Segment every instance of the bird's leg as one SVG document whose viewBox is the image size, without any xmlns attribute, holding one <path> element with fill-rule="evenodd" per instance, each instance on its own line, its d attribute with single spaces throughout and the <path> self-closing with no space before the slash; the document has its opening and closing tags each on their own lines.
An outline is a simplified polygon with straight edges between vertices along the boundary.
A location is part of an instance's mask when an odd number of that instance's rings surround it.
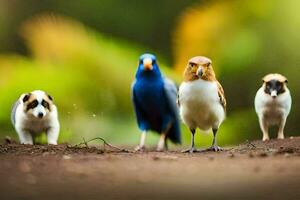
<svg viewBox="0 0 300 200">
<path fill-rule="evenodd" d="M 193 129 L 190 129 L 191 133 L 192 133 L 191 144 L 191 148 L 183 151 L 181 152 L 185 153 L 189 153 L 187 152 L 192 153 L 197 151 L 195 147 L 194 140 L 195 131 L 197 130 Z"/>
<path fill-rule="evenodd" d="M 280 139 L 284 139 L 284 129 L 286 121 L 286 119 L 282 119 L 282 120 L 279 126 L 278 134 L 277 138 Z"/>
<path fill-rule="evenodd" d="M 165 150 L 168 151 L 168 145 L 167 136 L 165 139 Z"/>
<path fill-rule="evenodd" d="M 263 139 L 261 140 L 265 141 L 269 140 L 269 139 L 268 127 L 264 119 L 262 118 L 260 118 L 259 121 L 260 127 L 263 133 Z"/>
<path fill-rule="evenodd" d="M 172 122 L 169 122 L 166 128 L 161 134 L 157 147 L 157 149 L 155 150 L 159 151 L 168 150 L 167 139 L 167 134 L 169 131 L 172 125 Z"/>
<path fill-rule="evenodd" d="M 217 133 L 218 129 L 214 128 L 213 129 L 213 142 L 211 147 L 206 150 L 213 151 L 222 151 L 223 149 L 217 145 Z"/>
<path fill-rule="evenodd" d="M 146 136 L 147 132 L 145 131 L 143 131 L 142 135 L 141 133 L 140 143 L 135 149 L 135 151 L 144 151 L 145 149 L 145 144 Z"/>
<path fill-rule="evenodd" d="M 165 146 L 166 134 L 165 133 L 161 133 L 160 137 L 157 147 L 157 149 L 155 150 L 159 151 L 163 151 Z"/>
</svg>

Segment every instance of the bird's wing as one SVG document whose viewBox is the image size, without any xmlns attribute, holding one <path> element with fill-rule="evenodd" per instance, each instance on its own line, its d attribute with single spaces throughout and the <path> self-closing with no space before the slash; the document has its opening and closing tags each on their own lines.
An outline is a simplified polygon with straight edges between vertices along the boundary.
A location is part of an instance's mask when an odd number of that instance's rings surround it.
<svg viewBox="0 0 300 200">
<path fill-rule="evenodd" d="M 135 90 L 134 88 L 136 81 L 133 81 L 133 82 L 131 86 L 131 97 L 134 107 L 135 112 L 136 114 L 137 122 L 140 128 L 142 124 L 145 120 L 143 119 L 145 119 L 145 115 L 143 110 L 138 101 L 135 94 Z"/>
<path fill-rule="evenodd" d="M 218 95 L 220 99 L 220 102 L 226 112 L 226 103 L 225 94 L 223 89 L 220 83 L 217 81 L 218 91 Z"/>
<path fill-rule="evenodd" d="M 172 125 L 168 133 L 168 137 L 175 143 L 181 143 L 180 123 L 179 116 L 178 107 L 176 102 L 177 96 L 177 87 L 175 83 L 171 80 L 167 78 L 164 78 L 164 89 L 167 101 L 167 104 L 171 114 L 172 114 L 174 120 Z"/>
<path fill-rule="evenodd" d="M 176 103 L 177 95 L 177 87 L 175 83 L 171 80 L 167 78 L 164 78 L 164 90 L 168 101 L 170 105 L 170 110 L 171 108 L 172 113 L 177 114 L 178 112 L 178 108 Z"/>
</svg>

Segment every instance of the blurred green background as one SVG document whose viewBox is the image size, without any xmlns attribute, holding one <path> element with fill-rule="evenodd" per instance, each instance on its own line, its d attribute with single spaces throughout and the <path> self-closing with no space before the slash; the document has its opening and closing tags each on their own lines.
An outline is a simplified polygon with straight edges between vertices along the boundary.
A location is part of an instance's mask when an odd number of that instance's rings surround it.
<svg viewBox="0 0 300 200">
<path fill-rule="evenodd" d="M 288 77 L 293 100 L 293 106 L 285 130 L 286 136 L 298 135 L 300 113 L 299 96 L 300 85 L 298 79 L 300 60 L 300 12 L 300 0 L 246 0 L 242 1 L 170 0 L 157 1 L 119 0 L 78 0 L 74 1 L 48 0 L 0 0 L 0 133 L 0 137 L 10 136 L 17 139 L 17 136 L 10 122 L 11 107 L 20 94 L 37 89 L 45 90 L 52 95 L 58 107 L 61 124 L 60 142 L 79 143 L 83 137 L 87 139 L 100 135 L 115 144 L 133 145 L 138 143 L 140 134 L 136 124 L 130 97 L 130 86 L 134 78 L 139 55 L 145 52 L 151 52 L 156 54 L 164 74 L 174 79 L 179 85 L 182 79 L 182 73 L 188 59 L 196 55 L 204 55 L 211 58 L 218 77 L 224 88 L 228 103 L 228 115 L 219 132 L 219 144 L 224 145 L 233 145 L 249 139 L 260 139 L 261 135 L 253 106 L 254 95 L 261 84 L 261 79 L 266 73 L 275 72 L 281 73 Z M 197 145 L 209 145 L 211 141 L 211 134 L 197 134 Z M 190 144 L 190 135 L 186 127 L 182 125 L 184 146 Z M 153 145 L 158 141 L 157 135 L 150 134 L 146 144 Z"/>
</svg>

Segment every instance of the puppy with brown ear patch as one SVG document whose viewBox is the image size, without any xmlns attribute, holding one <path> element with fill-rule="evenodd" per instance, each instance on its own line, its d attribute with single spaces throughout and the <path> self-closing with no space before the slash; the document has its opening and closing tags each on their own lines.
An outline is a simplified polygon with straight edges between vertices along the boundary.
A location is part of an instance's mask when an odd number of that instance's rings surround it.
<svg viewBox="0 0 300 200">
<path fill-rule="evenodd" d="M 37 90 L 26 94 L 22 94 L 18 101 L 15 104 L 12 110 L 11 117 L 12 122 L 19 137 L 20 143 L 25 144 L 33 144 L 35 135 L 45 132 L 47 135 L 47 140 L 48 144 L 56 145 L 58 138 L 59 134 L 60 126 L 58 119 L 57 109 L 53 102 L 52 97 L 43 91 Z"/>
<path fill-rule="evenodd" d="M 180 114 L 183 121 L 189 128 L 192 134 L 192 141 L 191 148 L 184 152 L 192 152 L 196 151 L 194 144 L 194 135 L 197 128 L 206 131 L 212 129 L 214 136 L 212 146 L 207 150 L 217 151 L 222 150 L 217 144 L 217 132 L 221 124 L 225 118 L 226 106 L 226 102 L 224 92 L 222 87 L 215 77 L 214 71 L 212 67 L 212 63 L 210 59 L 202 56 L 197 56 L 189 60 L 184 73 L 184 82 L 180 85 L 178 97 L 178 103 L 180 107 Z"/>
<path fill-rule="evenodd" d="M 261 88 L 257 92 L 255 98 L 255 109 L 259 119 L 259 123 L 263 134 L 263 141 L 269 140 L 269 135 L 268 130 L 270 126 L 279 126 L 278 133 L 278 139 L 284 139 L 284 129 L 287 117 L 290 112 L 292 101 L 289 89 L 287 87 L 287 82 L 288 84 L 287 78 L 279 74 L 267 74 L 263 79 L 263 84 Z"/>
</svg>

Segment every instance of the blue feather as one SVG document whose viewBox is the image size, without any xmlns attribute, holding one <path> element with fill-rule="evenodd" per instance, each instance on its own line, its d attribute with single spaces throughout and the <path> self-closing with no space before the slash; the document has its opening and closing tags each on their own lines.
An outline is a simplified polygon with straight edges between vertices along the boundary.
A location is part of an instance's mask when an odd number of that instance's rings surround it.
<svg viewBox="0 0 300 200">
<path fill-rule="evenodd" d="M 136 74 L 136 79 L 132 86 L 132 100 L 134 105 L 137 121 L 139 128 L 143 131 L 147 131 L 151 130 L 160 133 L 167 131 L 167 137 L 175 143 L 181 143 L 181 139 L 180 126 L 178 114 L 178 109 L 176 105 L 177 91 L 176 85 L 170 80 L 162 77 L 160 70 L 154 55 L 150 54 L 145 54 L 140 57 L 140 62 Z M 146 58 L 150 58 L 152 61 L 152 70 L 145 70 L 142 61 Z"/>
</svg>

